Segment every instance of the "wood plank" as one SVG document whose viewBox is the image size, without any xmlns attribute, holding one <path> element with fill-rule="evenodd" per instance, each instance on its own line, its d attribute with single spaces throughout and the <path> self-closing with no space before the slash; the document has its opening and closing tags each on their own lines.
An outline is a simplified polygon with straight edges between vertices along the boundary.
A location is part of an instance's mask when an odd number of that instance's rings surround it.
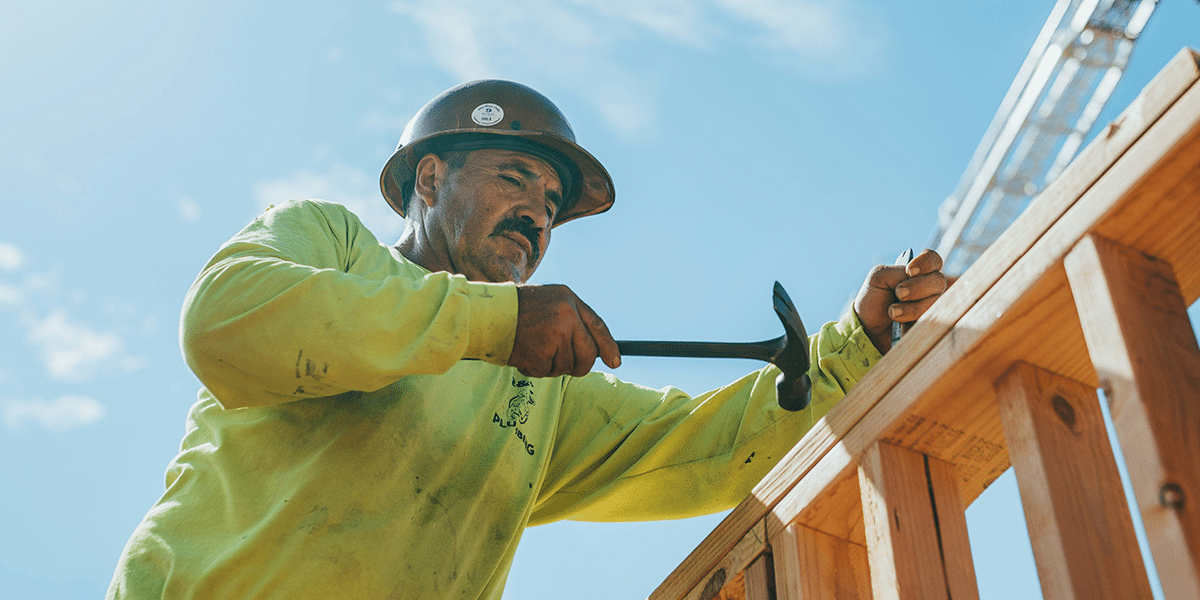
<svg viewBox="0 0 1200 600">
<path fill-rule="evenodd" d="M 744 571 L 757 557 L 768 550 L 765 524 L 760 522 L 749 530 L 735 546 L 732 550 L 722 557 L 717 564 L 697 580 L 697 584 L 682 597 L 688 600 L 730 600 L 741 597 L 744 593 Z"/>
<path fill-rule="evenodd" d="M 1169 152 L 1191 127 L 1187 122 L 1195 110 L 1196 99 L 1184 102 L 1200 74 L 1195 53 L 1184 51 L 1147 87 L 1110 130 L 1091 144 L 1003 237 L 984 255 L 908 334 L 899 351 L 888 354 L 840 405 L 820 421 L 757 487 L 656 590 L 651 598 L 680 598 L 767 514 L 768 534 L 781 532 L 829 485 L 853 477 L 857 456 L 882 432 L 902 431 L 911 418 L 924 419 L 895 438 L 901 444 L 945 444 L 945 450 L 932 453 L 960 464 L 960 473 L 970 473 L 962 487 L 964 502 L 969 502 L 1008 466 L 992 392 L 975 387 L 960 395 L 944 382 L 945 367 L 966 356 L 977 360 L 973 368 L 990 365 L 977 346 L 992 326 L 1004 325 L 1003 310 L 1015 306 L 1018 298 L 1007 298 L 987 308 L 1001 310 L 969 329 L 957 325 L 1059 218 L 1071 209 L 1084 190 L 1095 188 L 1099 179 L 1112 179 L 1113 160 L 1125 161 L 1133 146 L 1147 146 L 1136 161 L 1143 172 Z M 847 529 L 843 538 L 854 528 L 855 515 L 819 526 Z M 815 469 L 822 473 L 812 485 L 795 486 Z M 1040 265 L 1034 281 L 1058 263 L 1053 257 L 1050 266 Z M 1155 130 L 1159 139 L 1150 145 L 1139 142 Z M 858 430 L 871 431 L 848 442 L 843 437 Z M 950 411 L 941 406 L 947 398 L 957 398 Z M 1116 200 L 1104 196 L 1100 201 L 1110 208 Z M 1036 293 L 1058 300 L 1053 294 L 1040 289 Z M 1128 189 L 1108 183 L 1107 191 Z M 778 505 L 787 500 L 791 504 L 780 512 Z M 933 360 L 926 360 L 936 349 L 941 354 Z M 1030 272 L 1015 279 L 1027 281 Z M 943 432 L 941 437 L 931 434 L 935 429 Z M 1162 121 L 1174 113 L 1170 124 Z M 924 411 L 908 415 L 909 409 Z M 985 402 L 971 402 L 981 396 Z"/>
<path fill-rule="evenodd" d="M 995 384 L 1008 448 L 1015 469 L 1043 593 L 1045 598 L 1089 600 L 1151 598 L 1151 591 L 1097 397 L 1094 388 L 1025 363 L 1018 363 Z"/>
<path fill-rule="evenodd" d="M 943 554 L 942 560 L 950 598 L 957 600 L 978 600 L 979 596 L 977 580 L 975 575 L 961 490 L 959 486 L 960 478 L 955 465 L 926 455 L 926 464 L 929 487 L 934 506 Z"/>
<path fill-rule="evenodd" d="M 791 524 L 771 540 L 774 556 L 777 600 L 872 600 L 871 588 L 866 547 L 798 524 Z"/>
<path fill-rule="evenodd" d="M 1200 450 L 1200 351 L 1187 314 L 1187 304 L 1171 263 L 1096 236 L 1089 236 L 1067 258 L 1066 265 L 1090 352 L 1113 413 L 1114 424 L 1124 452 L 1150 546 L 1167 598 L 1200 598 Z M 1193 209 L 1200 199 L 1199 194 L 1191 196 Z"/>
<path fill-rule="evenodd" d="M 873 596 L 880 599 L 895 598 L 902 600 L 966 600 L 978 598 L 957 477 L 953 465 L 904 448 L 877 442 L 864 455 L 858 469 L 861 491 Z"/>
<path fill-rule="evenodd" d="M 770 553 L 761 555 L 752 562 L 745 572 L 745 600 L 776 600 L 772 560 L 774 561 Z"/>
</svg>

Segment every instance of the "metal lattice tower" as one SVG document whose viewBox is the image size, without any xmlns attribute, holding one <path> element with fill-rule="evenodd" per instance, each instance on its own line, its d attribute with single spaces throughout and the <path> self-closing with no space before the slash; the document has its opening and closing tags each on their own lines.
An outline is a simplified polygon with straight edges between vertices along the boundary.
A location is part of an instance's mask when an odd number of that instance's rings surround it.
<svg viewBox="0 0 1200 600">
<path fill-rule="evenodd" d="M 955 189 L 939 209 L 939 223 L 929 245 L 944 257 L 946 274 L 960 275 L 1011 224 L 1037 194 L 1053 181 L 1076 155 L 1122 75 L 1136 41 L 1155 8 L 1158 0 L 1058 0 Z"/>
</svg>

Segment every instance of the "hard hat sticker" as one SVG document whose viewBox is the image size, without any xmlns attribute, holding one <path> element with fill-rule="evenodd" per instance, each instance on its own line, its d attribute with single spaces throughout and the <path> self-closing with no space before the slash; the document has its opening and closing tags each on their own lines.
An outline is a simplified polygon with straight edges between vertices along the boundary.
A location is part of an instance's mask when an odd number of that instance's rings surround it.
<svg viewBox="0 0 1200 600">
<path fill-rule="evenodd" d="M 504 111 L 499 105 L 492 103 L 485 103 L 476 107 L 472 113 L 472 120 L 476 123 L 482 126 L 490 126 L 494 125 L 502 120 L 504 115 Z"/>
</svg>

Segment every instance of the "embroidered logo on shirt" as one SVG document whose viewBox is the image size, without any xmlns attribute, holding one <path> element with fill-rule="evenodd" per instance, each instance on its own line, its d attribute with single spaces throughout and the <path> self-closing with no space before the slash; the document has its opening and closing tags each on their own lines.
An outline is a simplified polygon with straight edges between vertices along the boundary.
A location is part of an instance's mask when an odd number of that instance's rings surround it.
<svg viewBox="0 0 1200 600">
<path fill-rule="evenodd" d="M 533 385 L 530 380 L 519 380 L 512 378 L 513 395 L 507 400 L 506 413 L 503 418 L 498 412 L 493 414 L 493 422 L 498 424 L 502 428 L 512 428 L 517 438 L 522 442 L 527 453 L 532 457 L 535 453 L 535 447 L 518 426 L 527 423 L 530 417 L 531 407 L 535 406 Z"/>
</svg>

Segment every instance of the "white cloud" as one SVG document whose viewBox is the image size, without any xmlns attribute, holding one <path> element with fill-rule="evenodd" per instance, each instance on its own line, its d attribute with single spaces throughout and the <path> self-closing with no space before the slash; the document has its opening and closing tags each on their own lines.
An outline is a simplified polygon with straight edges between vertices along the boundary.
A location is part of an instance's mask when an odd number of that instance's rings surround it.
<svg viewBox="0 0 1200 600">
<path fill-rule="evenodd" d="M 45 297 L 58 295 L 58 279 L 56 274 L 52 272 L 41 272 L 39 273 L 28 273 L 21 282 L 11 282 L 0 280 L 0 308 L 12 309 L 20 314 L 29 315 L 40 303 L 35 298 L 45 299 Z"/>
<path fill-rule="evenodd" d="M 0 283 L 0 307 L 4 307 L 11 308 L 19 306 L 23 300 L 24 295 L 18 288 Z"/>
<path fill-rule="evenodd" d="M 884 29 L 884 22 L 866 12 L 863 7 L 847 1 L 743 0 L 717 0 L 718 4 L 736 18 L 758 30 L 757 40 L 762 46 L 792 55 L 836 76 L 853 76 L 862 73 L 881 50 L 880 31 Z"/>
<path fill-rule="evenodd" d="M 699 49 L 711 47 L 712 40 L 718 37 L 723 26 L 706 8 L 708 3 L 694 0 L 575 0 L 577 4 L 599 13 L 608 18 L 625 21 L 661 38 L 666 42 Z"/>
<path fill-rule="evenodd" d="M 15 430 L 24 428 L 30 422 L 41 427 L 55 431 L 64 431 L 93 424 L 105 416 L 106 410 L 103 404 L 89 397 L 79 395 L 65 394 L 53 401 L 33 400 L 0 402 L 0 413 L 7 428 Z"/>
<path fill-rule="evenodd" d="M 179 200 L 177 206 L 180 217 L 185 221 L 190 222 L 194 222 L 199 220 L 201 216 L 201 211 L 200 207 L 196 201 L 189 197 L 184 197 Z"/>
<path fill-rule="evenodd" d="M 29 322 L 29 341 L 40 348 L 45 367 L 52 378 L 68 381 L 88 381 L 100 373 L 115 370 L 129 372 L 144 368 L 149 362 L 146 358 L 129 355 L 125 350 L 125 342 L 117 334 L 98 332 L 85 325 L 71 321 L 64 309 L 54 309 L 46 318 Z"/>
<path fill-rule="evenodd" d="M 393 135 L 398 135 L 412 115 L 402 115 L 377 109 L 369 112 L 363 117 L 361 124 L 364 130 L 372 132 L 384 132 Z"/>
<path fill-rule="evenodd" d="M 89 381 L 101 375 L 122 374 L 138 370 L 150 364 L 147 358 L 131 354 L 123 337 L 110 329 L 114 324 L 119 332 L 135 326 L 140 316 L 135 305 L 110 299 L 93 300 L 81 289 L 61 290 L 58 273 L 53 271 L 33 272 L 27 270 L 18 282 L 0 278 L 0 316 L 25 333 L 25 344 L 17 351 L 40 358 L 49 377 L 56 380 L 78 382 Z M 111 323 L 109 331 L 79 322 L 70 316 L 67 306 L 84 307 L 100 312 L 104 320 Z M 0 244 L 0 261 L 8 261 L 0 273 L 25 262 L 24 256 L 11 245 Z M 9 365 L 0 365 L 0 379 L 16 375 L 3 369 Z M 20 343 L 15 339 L 9 341 L 11 347 Z"/>
<path fill-rule="evenodd" d="M 640 77 L 622 63 L 619 42 L 646 26 L 623 18 L 611 18 L 587 6 L 544 0 L 513 0 L 501 10 L 495 10 L 495 5 L 478 0 L 449 0 L 440 2 L 400 1 L 392 5 L 394 11 L 411 19 L 421 27 L 428 50 L 436 64 L 459 80 L 498 77 L 518 78 L 537 87 L 536 79 L 552 80 L 594 105 L 616 132 L 629 137 L 644 131 L 653 123 L 656 84 L 648 78 Z"/>
<path fill-rule="evenodd" d="M 853 77 L 863 74 L 878 54 L 887 24 L 857 0 L 573 0 L 511 0 L 500 11 L 493 0 L 398 0 L 392 4 L 393 11 L 413 21 L 423 30 L 426 46 L 435 63 L 457 79 L 464 80 L 518 73 L 522 81 L 550 80 L 595 106 L 618 134 L 635 136 L 653 125 L 658 108 L 655 78 L 638 71 L 643 61 L 628 54 L 631 39 L 707 52 L 730 46 L 758 48 L 767 52 L 763 55 L 795 68 L 800 73 L 823 78 Z"/>
<path fill-rule="evenodd" d="M 13 271 L 19 269 L 24 263 L 24 254 L 18 247 L 10 243 L 0 242 L 0 271 Z"/>
<path fill-rule="evenodd" d="M 322 174 L 305 171 L 299 171 L 287 177 L 260 182 L 254 185 L 253 192 L 259 209 L 294 198 L 318 198 L 342 204 L 354 212 L 381 242 L 388 244 L 395 242 L 403 231 L 404 221 L 385 201 L 380 191 L 378 175 L 343 165 L 336 165 L 327 172 Z"/>
</svg>

